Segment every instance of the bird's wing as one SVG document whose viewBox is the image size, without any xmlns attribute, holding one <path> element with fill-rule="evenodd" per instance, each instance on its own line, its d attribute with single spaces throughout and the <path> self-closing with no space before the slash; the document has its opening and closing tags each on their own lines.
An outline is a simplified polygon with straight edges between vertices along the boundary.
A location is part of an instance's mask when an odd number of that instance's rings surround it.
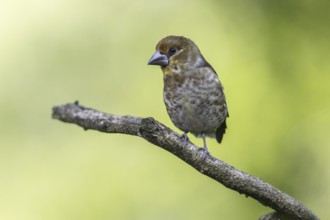
<svg viewBox="0 0 330 220">
<path fill-rule="evenodd" d="M 223 122 L 222 122 L 220 126 L 216 131 L 216 139 L 218 143 L 222 143 L 221 142 L 223 138 L 223 134 L 224 136 L 227 127 L 226 122 L 227 117 L 229 117 L 228 106 L 227 108 L 226 98 L 224 94 L 224 88 L 219 79 L 216 72 L 212 66 L 205 60 L 205 62 L 203 66 L 205 68 L 207 68 L 212 71 L 208 71 L 208 72 L 212 72 L 217 76 L 217 80 L 219 80 L 221 91 L 221 92 L 223 95 L 223 105 L 225 113 L 225 117 Z"/>
</svg>

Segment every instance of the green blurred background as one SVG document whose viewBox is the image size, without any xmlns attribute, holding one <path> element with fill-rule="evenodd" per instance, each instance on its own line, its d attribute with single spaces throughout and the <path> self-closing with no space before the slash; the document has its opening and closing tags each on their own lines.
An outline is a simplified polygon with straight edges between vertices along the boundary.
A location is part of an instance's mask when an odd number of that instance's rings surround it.
<svg viewBox="0 0 330 220">
<path fill-rule="evenodd" d="M 230 114 L 227 133 L 221 146 L 209 138 L 208 143 L 212 155 L 268 182 L 291 195 L 310 208 L 323 219 L 330 219 L 330 174 L 329 170 L 330 124 L 330 22 L 330 1 L 286 0 L 275 1 L 213 0 L 198 1 L 178 0 L 159 1 L 143 0 L 97 0 L 93 1 L 61 0 L 41 1 L 5 0 L 0 3 L 0 219 L 8 220 L 109 219 L 255 219 L 271 210 L 253 200 L 228 189 L 196 171 L 167 152 L 138 138 L 125 135 L 111 135 L 89 131 L 51 119 L 51 106 L 78 100 L 84 105 L 115 114 L 153 117 L 179 132 L 169 120 L 162 99 L 162 74 L 159 68 L 146 65 L 154 50 L 156 44 L 162 37 L 172 34 L 186 36 L 194 40 L 206 58 L 217 71 L 225 88 Z M 202 146 L 202 140 L 190 136 L 192 142 Z"/>
</svg>

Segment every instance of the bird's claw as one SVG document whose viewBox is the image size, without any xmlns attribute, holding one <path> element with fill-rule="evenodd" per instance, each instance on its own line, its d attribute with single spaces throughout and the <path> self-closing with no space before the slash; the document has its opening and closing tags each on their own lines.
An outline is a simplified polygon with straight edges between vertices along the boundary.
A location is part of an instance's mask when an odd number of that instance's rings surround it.
<svg viewBox="0 0 330 220">
<path fill-rule="evenodd" d="M 183 138 L 184 142 L 185 146 L 189 140 L 188 135 L 187 137 L 187 132 L 184 132 L 181 137 L 182 138 Z"/>
<path fill-rule="evenodd" d="M 201 160 L 202 159 L 203 160 L 207 157 L 205 156 L 210 156 L 210 154 L 207 149 L 207 148 L 202 147 L 204 148 L 199 148 L 198 151 L 203 151 L 202 156 Z"/>
</svg>

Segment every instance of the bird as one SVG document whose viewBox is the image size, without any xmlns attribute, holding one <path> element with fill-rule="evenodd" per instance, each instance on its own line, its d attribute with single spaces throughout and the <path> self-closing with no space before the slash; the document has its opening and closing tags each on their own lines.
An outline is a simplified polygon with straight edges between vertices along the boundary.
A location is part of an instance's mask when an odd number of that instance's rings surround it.
<svg viewBox="0 0 330 220">
<path fill-rule="evenodd" d="M 227 127 L 226 120 L 229 116 L 224 89 L 214 69 L 204 58 L 196 44 L 191 40 L 183 36 L 178 36 L 170 35 L 160 40 L 156 46 L 156 50 L 148 62 L 148 65 L 156 65 L 160 66 L 163 73 L 163 80 L 164 84 L 163 91 L 163 98 L 169 117 L 175 126 L 184 132 L 182 136 L 185 144 L 189 139 L 187 134 L 190 133 L 203 139 L 203 159 L 209 154 L 206 142 L 206 137 L 216 138 L 217 142 L 221 143 Z"/>
</svg>

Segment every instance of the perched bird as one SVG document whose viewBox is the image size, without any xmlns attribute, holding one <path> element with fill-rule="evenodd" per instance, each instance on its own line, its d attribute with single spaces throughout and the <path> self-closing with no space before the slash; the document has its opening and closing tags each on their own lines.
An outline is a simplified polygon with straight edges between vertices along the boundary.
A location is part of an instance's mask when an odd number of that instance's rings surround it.
<svg viewBox="0 0 330 220">
<path fill-rule="evenodd" d="M 215 138 L 220 144 L 226 129 L 226 118 L 229 116 L 223 87 L 215 71 L 210 64 L 206 61 L 193 41 L 187 38 L 180 36 L 168 36 L 159 41 L 156 47 L 156 51 L 148 62 L 148 65 L 159 65 L 163 73 L 164 87 L 163 96 L 167 111 L 171 119 L 175 126 L 184 132 L 183 136 L 186 143 L 188 139 L 187 135 L 188 131 L 198 137 L 203 137 L 204 149 L 203 159 L 208 153 L 205 137 L 207 136 Z"/>
</svg>

